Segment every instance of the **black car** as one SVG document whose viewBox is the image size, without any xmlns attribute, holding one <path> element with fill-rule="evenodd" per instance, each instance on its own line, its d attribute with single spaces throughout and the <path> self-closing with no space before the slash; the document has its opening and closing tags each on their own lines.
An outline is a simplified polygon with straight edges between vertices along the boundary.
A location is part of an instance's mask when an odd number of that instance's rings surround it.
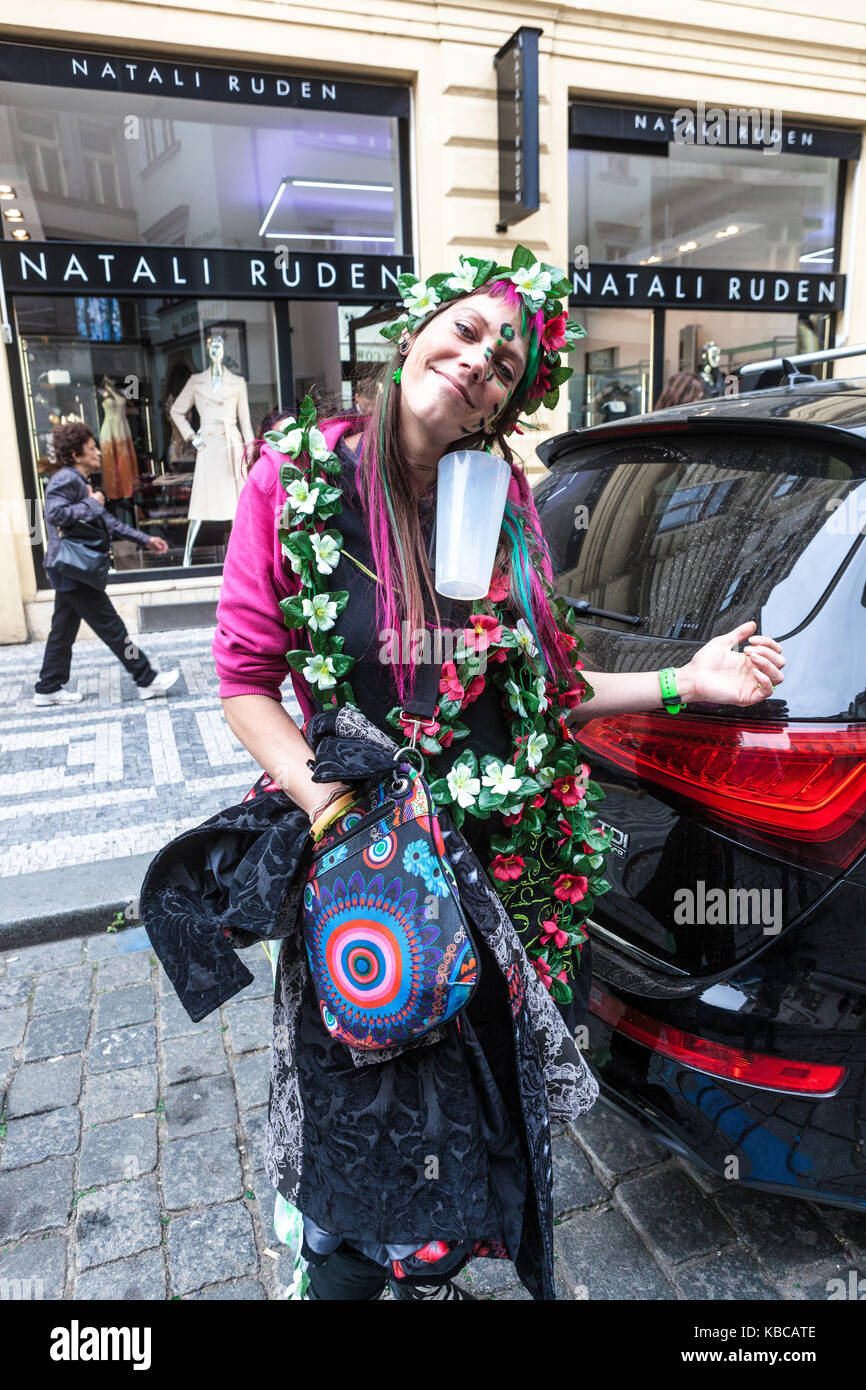
<svg viewBox="0 0 866 1390">
<path fill-rule="evenodd" d="M 588 1053 L 607 1102 L 697 1163 L 746 1185 L 866 1209 L 866 406 L 866 381 L 830 381 L 707 400 L 556 437 L 538 449 L 550 471 L 534 493 L 563 594 L 576 608 L 586 674 L 680 667 L 703 643 L 751 619 L 784 647 L 784 680 L 766 700 L 747 708 L 699 703 L 680 711 L 591 718 L 591 700 L 574 731 L 604 792 L 596 820 L 614 831 L 605 871 L 612 890 L 596 900 L 590 920 L 594 967 Z"/>
</svg>

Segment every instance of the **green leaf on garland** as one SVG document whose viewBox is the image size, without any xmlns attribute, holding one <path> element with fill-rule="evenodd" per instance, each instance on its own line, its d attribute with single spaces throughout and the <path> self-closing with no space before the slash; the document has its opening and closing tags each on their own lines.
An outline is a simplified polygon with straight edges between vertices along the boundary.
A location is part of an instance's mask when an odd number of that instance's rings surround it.
<svg viewBox="0 0 866 1390">
<path fill-rule="evenodd" d="M 424 734 L 421 734 L 418 739 L 418 744 L 423 752 L 432 755 L 436 755 L 442 751 L 442 745 L 434 738 Z"/>
<path fill-rule="evenodd" d="M 430 792 L 435 803 L 441 805 L 448 805 L 454 800 L 446 778 L 442 777 L 437 779 L 429 784 Z"/>
<path fill-rule="evenodd" d="M 334 672 L 338 677 L 342 676 L 348 672 L 355 663 L 355 659 L 350 656 L 338 653 L 336 653 L 330 656 Z"/>
<path fill-rule="evenodd" d="M 555 978 L 552 982 L 550 991 L 553 998 L 556 1002 L 563 1003 L 568 1003 L 572 1001 L 573 995 L 571 988 L 567 984 Z"/>
<path fill-rule="evenodd" d="M 422 283 L 417 275 L 412 272 L 405 272 L 398 276 L 397 283 L 401 295 L 417 284 Z"/>
<path fill-rule="evenodd" d="M 299 650 L 294 650 L 287 653 L 286 659 L 290 667 L 294 670 L 301 671 L 313 654 L 311 651 Z"/>
<path fill-rule="evenodd" d="M 460 711 L 461 704 L 460 700 L 441 699 L 439 703 L 440 716 L 446 722 L 450 722 Z"/>
<path fill-rule="evenodd" d="M 465 808 L 455 804 L 450 809 L 450 813 L 454 824 L 457 829 L 461 828 L 464 822 L 466 813 Z"/>
<path fill-rule="evenodd" d="M 303 471 L 300 465 L 293 462 L 286 458 L 284 458 L 280 466 L 279 478 L 283 490 L 287 492 L 292 483 L 297 482 L 303 475 Z"/>
<path fill-rule="evenodd" d="M 518 244 L 514 249 L 512 256 L 511 269 L 513 271 L 520 269 L 527 268 L 535 264 L 537 259 L 534 254 L 530 251 L 525 246 Z"/>
<path fill-rule="evenodd" d="M 606 892 L 611 891 L 612 886 L 608 880 L 602 878 L 593 881 L 593 892 L 596 897 L 601 895 Z"/>
<path fill-rule="evenodd" d="M 592 780 L 588 780 L 585 800 L 590 801 L 605 799 L 605 793 L 599 784 Z"/>
<path fill-rule="evenodd" d="M 286 549 L 292 554 L 302 559 L 311 560 L 313 555 L 312 539 L 309 533 L 304 530 L 296 530 L 287 533 L 287 538 L 284 543 Z"/>
<path fill-rule="evenodd" d="M 298 629 L 306 623 L 302 607 L 303 601 L 301 597 L 297 596 L 281 600 L 279 606 L 289 627 Z"/>
<path fill-rule="evenodd" d="M 474 751 L 470 748 L 462 751 L 460 755 L 455 761 L 454 766 L 464 766 L 469 768 L 472 777 L 478 777 L 478 764 L 477 757 Z"/>
</svg>

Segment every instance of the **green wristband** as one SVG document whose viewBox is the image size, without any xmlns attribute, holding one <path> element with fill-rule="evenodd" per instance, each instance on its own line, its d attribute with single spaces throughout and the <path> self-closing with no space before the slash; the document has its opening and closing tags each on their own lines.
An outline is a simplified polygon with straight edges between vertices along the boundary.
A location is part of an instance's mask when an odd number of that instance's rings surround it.
<svg viewBox="0 0 866 1390">
<path fill-rule="evenodd" d="M 686 707 L 677 693 L 675 668 L 665 668 L 659 672 L 662 702 L 668 714 L 676 714 Z"/>
</svg>

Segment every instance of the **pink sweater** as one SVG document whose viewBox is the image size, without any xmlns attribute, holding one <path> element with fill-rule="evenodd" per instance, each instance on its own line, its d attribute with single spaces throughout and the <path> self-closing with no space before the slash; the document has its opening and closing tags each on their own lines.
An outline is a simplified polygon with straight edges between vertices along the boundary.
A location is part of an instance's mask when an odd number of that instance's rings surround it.
<svg viewBox="0 0 866 1390">
<path fill-rule="evenodd" d="M 281 702 L 280 688 L 288 672 L 286 652 L 309 645 L 305 631 L 286 628 L 279 605 L 281 599 L 299 593 L 300 579 L 283 558 L 278 533 L 278 523 L 286 498 L 278 476 L 283 457 L 265 444 L 241 491 L 226 556 L 221 594 L 217 610 L 217 625 L 212 647 L 221 698 L 257 693 Z M 541 530 L 526 477 L 515 465 L 508 493 L 509 499 L 528 508 L 530 518 L 540 536 Z M 300 673 L 291 671 L 292 683 L 305 719 L 316 711 L 309 685 Z M 323 427 L 327 446 L 332 449 L 343 435 L 353 431 L 353 422 L 339 419 Z"/>
</svg>

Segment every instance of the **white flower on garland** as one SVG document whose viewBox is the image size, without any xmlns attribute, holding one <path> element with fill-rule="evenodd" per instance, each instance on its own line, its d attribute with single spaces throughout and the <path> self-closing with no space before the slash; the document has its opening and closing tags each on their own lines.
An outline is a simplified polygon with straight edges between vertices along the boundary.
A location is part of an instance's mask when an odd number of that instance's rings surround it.
<svg viewBox="0 0 866 1390">
<path fill-rule="evenodd" d="M 491 763 L 486 774 L 481 779 L 483 784 L 491 789 L 494 794 L 501 795 L 506 795 L 517 792 L 522 784 L 521 779 L 517 778 L 514 765 L 508 762 L 504 764 Z"/>
<path fill-rule="evenodd" d="M 457 293 L 470 292 L 474 287 L 476 268 L 469 263 L 461 256 L 453 274 L 446 283 L 447 287 Z"/>
<path fill-rule="evenodd" d="M 544 269 L 541 263 L 536 262 L 528 267 L 523 267 L 513 272 L 510 278 L 532 309 L 536 311 L 542 307 L 552 284 L 550 273 Z"/>
<path fill-rule="evenodd" d="M 296 459 L 303 448 L 304 432 L 299 426 L 289 431 L 274 445 L 278 452 L 289 455 L 292 459 Z"/>
<path fill-rule="evenodd" d="M 320 490 L 318 486 L 311 489 L 307 478 L 301 478 L 291 483 L 287 489 L 288 507 L 300 514 L 312 514 L 316 505 Z"/>
<path fill-rule="evenodd" d="M 544 751 L 548 747 L 549 740 L 547 735 L 534 732 L 529 736 L 525 749 L 529 768 L 533 771 L 538 767 L 542 759 Z"/>
<path fill-rule="evenodd" d="M 308 452 L 312 460 L 320 463 L 325 461 L 330 456 L 331 452 L 326 443 L 323 433 L 315 426 L 310 428 L 308 436 Z"/>
<path fill-rule="evenodd" d="M 333 627 L 337 613 L 336 603 L 332 601 L 328 593 L 315 594 L 312 600 L 304 598 L 302 602 L 302 611 L 308 627 L 314 631 L 325 631 Z"/>
<path fill-rule="evenodd" d="M 545 686 L 545 680 L 543 676 L 536 679 L 536 693 L 539 701 L 538 708 L 538 713 L 543 713 L 549 706 L 550 702 L 546 695 Z"/>
<path fill-rule="evenodd" d="M 330 536 L 314 533 L 311 537 L 311 541 L 316 563 L 317 570 L 323 574 L 330 574 L 336 567 L 340 558 L 340 545 L 336 539 Z"/>
<path fill-rule="evenodd" d="M 331 658 L 317 654 L 310 657 L 303 668 L 302 675 L 311 685 L 316 685 L 322 690 L 336 686 L 337 679 Z"/>
<path fill-rule="evenodd" d="M 528 656 L 533 656 L 537 653 L 537 648 L 534 637 L 525 619 L 521 618 L 517 622 L 514 632 L 515 637 L 519 648 Z"/>
<path fill-rule="evenodd" d="M 416 281 L 415 285 L 403 293 L 403 303 L 413 316 L 425 315 L 439 304 L 439 296 L 434 288 L 430 287 L 423 281 Z"/>
<path fill-rule="evenodd" d="M 522 718 L 527 718 L 527 713 L 522 696 L 522 692 L 513 679 L 509 679 L 505 684 L 505 689 L 508 694 L 510 707 Z"/>
<path fill-rule="evenodd" d="M 460 807 L 467 808 L 473 805 L 481 789 L 480 780 L 472 775 L 471 767 L 466 764 L 457 762 L 448 773 L 446 779 L 448 787 L 454 799 Z"/>
</svg>

